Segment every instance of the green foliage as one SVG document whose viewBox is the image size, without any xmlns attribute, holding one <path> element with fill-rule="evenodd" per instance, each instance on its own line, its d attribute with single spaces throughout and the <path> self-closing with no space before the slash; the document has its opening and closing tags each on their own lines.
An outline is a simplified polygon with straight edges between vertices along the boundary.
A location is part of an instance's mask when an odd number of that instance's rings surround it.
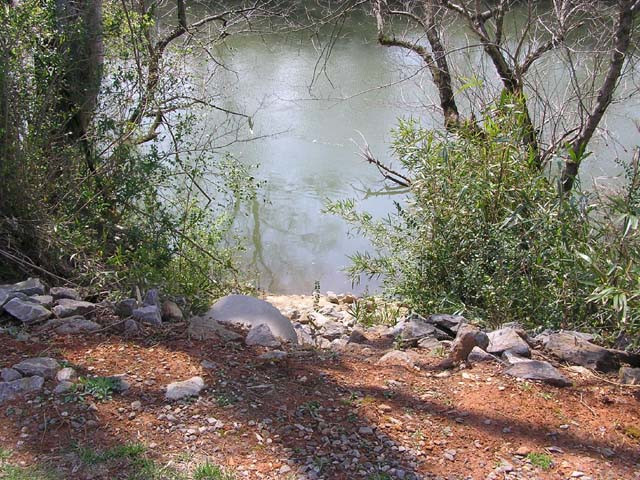
<svg viewBox="0 0 640 480">
<path fill-rule="evenodd" d="M 207 101 L 186 103 L 182 96 L 194 97 L 191 73 L 182 55 L 166 54 L 160 65 L 159 80 L 146 106 L 138 105 L 147 83 L 146 72 L 155 59 L 145 44 L 155 38 L 153 12 L 143 13 L 124 10 L 124 4 L 109 2 L 104 7 L 105 54 L 102 87 L 97 100 L 98 105 L 82 137 L 69 132 L 79 113 L 64 96 L 78 87 L 65 74 L 74 71 L 64 47 L 77 36 L 79 26 L 60 27 L 56 21 L 55 1 L 26 0 L 13 7 L 0 7 L 0 110 L 9 105 L 8 121 L 0 114 L 0 178 L 0 248 L 14 256 L 13 273 L 3 261 L 1 276 L 23 276 L 25 268 L 39 267 L 100 292 L 155 286 L 170 295 L 188 296 L 196 310 L 206 307 L 212 298 L 246 287 L 239 281 L 234 259 L 242 248 L 230 229 L 238 204 L 254 197 L 256 185 L 248 169 L 214 147 L 210 124 L 207 131 L 195 127 L 197 117 L 204 114 Z M 141 116 L 134 115 L 142 107 Z"/>
<path fill-rule="evenodd" d="M 226 471 L 219 466 L 208 462 L 199 465 L 194 469 L 193 476 L 193 480 L 234 480 L 235 476 L 229 472 Z"/>
<path fill-rule="evenodd" d="M 120 382 L 117 378 L 111 377 L 80 377 L 74 387 L 74 388 L 70 396 L 83 398 L 85 396 L 90 396 L 99 401 L 109 401 L 112 397 L 113 393 L 117 392 Z"/>
<path fill-rule="evenodd" d="M 535 164 L 533 156 L 523 144 L 522 112 L 517 101 L 504 97 L 484 118 L 481 131 L 478 127 L 462 129 L 456 134 L 423 129 L 414 120 L 402 121 L 394 132 L 394 153 L 412 180 L 407 200 L 386 218 L 379 220 L 364 212 L 357 211 L 353 200 L 334 201 L 327 210 L 342 216 L 371 241 L 375 252 L 354 254 L 349 272 L 356 282 L 363 275 L 382 278 L 387 296 L 405 301 L 417 312 L 425 314 L 440 312 L 460 313 L 492 326 L 515 320 L 529 326 L 596 328 L 613 335 L 621 330 L 638 332 L 637 317 L 630 311 L 629 302 L 637 302 L 640 258 L 635 203 L 638 182 L 630 181 L 628 194 L 604 202 L 585 196 L 563 196 Z"/>
<path fill-rule="evenodd" d="M 553 466 L 553 459 L 549 455 L 542 453 L 531 452 L 525 457 L 530 461 L 533 466 L 546 470 Z"/>
</svg>

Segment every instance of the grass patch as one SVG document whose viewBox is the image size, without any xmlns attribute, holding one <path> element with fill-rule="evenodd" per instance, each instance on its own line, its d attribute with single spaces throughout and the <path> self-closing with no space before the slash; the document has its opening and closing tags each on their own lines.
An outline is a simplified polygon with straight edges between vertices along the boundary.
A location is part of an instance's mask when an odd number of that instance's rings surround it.
<svg viewBox="0 0 640 480">
<path fill-rule="evenodd" d="M 207 462 L 199 465 L 194 469 L 193 474 L 193 480 L 235 480 L 235 477 L 236 476 L 217 465 Z"/>
<path fill-rule="evenodd" d="M 120 385 L 120 380 L 117 378 L 96 376 L 98 377 L 81 377 L 76 385 L 80 395 L 86 395 L 91 396 L 95 399 L 101 401 L 106 401 L 110 400 L 115 392 L 117 392 Z"/>
<path fill-rule="evenodd" d="M 542 453 L 531 452 L 525 457 L 530 461 L 533 466 L 546 470 L 553 466 L 553 459 L 549 455 Z"/>
<path fill-rule="evenodd" d="M 152 459 L 148 458 L 146 454 L 146 447 L 139 443 L 124 443 L 126 444 L 117 445 L 102 451 L 94 449 L 90 447 L 82 446 L 76 448 L 77 455 L 83 463 L 89 467 L 101 464 L 106 464 L 124 474 L 127 480 L 189 480 L 186 475 L 172 468 L 160 464 Z"/>
</svg>

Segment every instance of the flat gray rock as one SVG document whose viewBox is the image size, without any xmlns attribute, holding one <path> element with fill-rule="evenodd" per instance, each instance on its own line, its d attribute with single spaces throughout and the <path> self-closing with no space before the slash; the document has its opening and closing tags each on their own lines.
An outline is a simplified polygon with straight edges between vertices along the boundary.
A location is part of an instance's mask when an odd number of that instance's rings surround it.
<svg viewBox="0 0 640 480">
<path fill-rule="evenodd" d="M 529 345 L 522 337 L 522 335 L 526 335 L 524 332 L 512 327 L 506 327 L 487 334 L 489 338 L 489 344 L 486 350 L 487 352 L 498 355 L 502 354 L 505 350 L 510 350 L 517 355 L 525 357 L 530 357 L 531 353 Z"/>
<path fill-rule="evenodd" d="M 87 319 L 81 316 L 70 317 L 66 322 L 56 328 L 55 327 L 55 332 L 61 335 L 74 334 L 87 333 L 91 333 L 101 329 L 101 325 L 97 323 Z"/>
<path fill-rule="evenodd" d="M 5 311 L 15 318 L 26 324 L 36 323 L 48 319 L 53 313 L 41 305 L 16 298 L 12 298 L 3 307 Z"/>
<path fill-rule="evenodd" d="M 49 292 L 52 297 L 56 300 L 65 299 L 80 300 L 82 299 L 78 291 L 72 288 L 66 287 L 52 287 Z"/>
<path fill-rule="evenodd" d="M 157 326 L 162 325 L 161 313 L 159 307 L 154 305 L 147 305 L 133 310 L 132 315 L 134 319 L 139 321 L 139 322 Z"/>
<path fill-rule="evenodd" d="M 136 299 L 132 298 L 128 298 L 120 301 L 116 304 L 115 309 L 115 314 L 123 318 L 125 317 L 129 317 L 133 315 L 133 311 L 138 307 L 138 303 Z"/>
<path fill-rule="evenodd" d="M 42 389 L 44 382 L 44 378 L 37 376 L 27 377 L 18 379 L 8 382 L 0 382 L 0 404 L 6 401 L 11 400 L 22 394 L 32 392 L 39 391 Z"/>
<path fill-rule="evenodd" d="M 74 385 L 74 383 L 70 381 L 65 380 L 58 383 L 52 392 L 56 395 L 61 395 L 67 393 L 73 389 Z"/>
<path fill-rule="evenodd" d="M 0 370 L 0 377 L 3 382 L 9 382 L 22 378 L 22 374 L 16 370 L 12 368 L 4 368 Z"/>
<path fill-rule="evenodd" d="M 266 324 L 274 335 L 282 340 L 297 344 L 297 336 L 290 320 L 280 313 L 280 311 L 268 302 L 253 297 L 242 295 L 229 295 L 218 300 L 204 316 L 209 316 L 222 324 L 241 325 L 250 328 L 257 325 Z"/>
<path fill-rule="evenodd" d="M 53 307 L 53 311 L 57 317 L 62 318 L 80 315 L 86 315 L 94 311 L 97 307 L 94 303 L 64 298 L 58 300 L 57 305 Z"/>
<path fill-rule="evenodd" d="M 0 285 L 0 289 L 3 290 L 16 293 L 21 293 L 27 296 L 36 295 L 45 295 L 45 287 L 42 283 L 39 278 L 28 278 L 27 280 L 13 284 Z"/>
<path fill-rule="evenodd" d="M 282 344 L 273 334 L 270 329 L 269 326 L 263 323 L 252 327 L 249 331 L 245 339 L 245 343 L 250 346 L 255 345 L 273 348 L 278 347 Z"/>
<path fill-rule="evenodd" d="M 201 377 L 197 376 L 183 381 L 170 383 L 166 388 L 165 398 L 168 400 L 177 400 L 193 396 L 197 396 L 204 387 L 205 386 L 204 381 Z"/>
<path fill-rule="evenodd" d="M 226 328 L 210 317 L 192 317 L 189 322 L 188 332 L 191 337 L 200 340 L 218 338 L 226 342 L 243 340 L 243 336 Z"/>
<path fill-rule="evenodd" d="M 498 361 L 498 359 L 484 350 L 477 346 L 475 346 L 471 351 L 467 359 L 470 363 L 478 363 L 494 361 Z"/>
<path fill-rule="evenodd" d="M 604 372 L 616 371 L 619 367 L 619 361 L 615 354 L 607 349 L 589 342 L 571 333 L 563 332 L 549 334 L 542 342 L 545 351 L 566 362 Z"/>
<path fill-rule="evenodd" d="M 161 307 L 160 294 L 158 289 L 153 288 L 147 291 L 143 299 L 143 306 L 155 306 L 159 308 Z"/>
<path fill-rule="evenodd" d="M 534 360 L 526 360 L 513 365 L 503 373 L 522 379 L 540 381 L 552 385 L 560 387 L 570 386 L 571 382 L 566 379 L 557 369 L 547 362 Z"/>
<path fill-rule="evenodd" d="M 464 317 L 459 315 L 441 314 L 432 314 L 427 317 L 426 320 L 429 323 L 433 324 L 446 331 L 450 331 L 453 333 L 457 333 L 459 326 L 468 322 Z"/>
<path fill-rule="evenodd" d="M 325 338 L 331 341 L 341 337 L 347 333 L 347 328 L 342 323 L 332 320 L 330 320 L 324 324 L 321 330 L 321 335 Z"/>
<path fill-rule="evenodd" d="M 70 381 L 74 380 L 77 376 L 76 372 L 73 368 L 69 367 L 65 367 L 58 371 L 56 375 L 56 379 L 60 382 L 66 381 Z"/>
<path fill-rule="evenodd" d="M 27 298 L 27 301 L 38 304 L 48 309 L 52 307 L 54 302 L 54 298 L 50 295 L 32 295 Z"/>
<path fill-rule="evenodd" d="M 392 350 L 379 359 L 376 363 L 376 365 L 383 366 L 401 366 L 407 368 L 413 368 L 418 360 L 419 356 L 413 352 L 396 350 Z"/>
<path fill-rule="evenodd" d="M 25 376 L 39 376 L 45 378 L 54 378 L 60 368 L 60 364 L 55 359 L 48 357 L 37 357 L 33 358 L 27 359 L 11 367 Z"/>
</svg>

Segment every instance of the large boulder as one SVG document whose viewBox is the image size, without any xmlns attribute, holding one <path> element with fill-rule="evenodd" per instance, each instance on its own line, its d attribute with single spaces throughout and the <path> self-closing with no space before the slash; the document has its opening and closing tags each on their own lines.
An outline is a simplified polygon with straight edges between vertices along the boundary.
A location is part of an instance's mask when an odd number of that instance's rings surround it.
<svg viewBox="0 0 640 480">
<path fill-rule="evenodd" d="M 526 360 L 516 363 L 503 373 L 519 378 L 538 381 L 560 387 L 570 386 L 571 382 L 566 379 L 557 369 L 547 362 L 534 360 Z"/>
<path fill-rule="evenodd" d="M 589 342 L 580 337 L 568 332 L 551 333 L 541 340 L 545 351 L 566 362 L 604 372 L 616 371 L 619 367 L 619 361 L 615 354 L 605 348 L 599 346 Z"/>
<path fill-rule="evenodd" d="M 406 342 L 412 342 L 417 344 L 418 341 L 426 337 L 431 337 L 440 340 L 450 340 L 453 336 L 450 332 L 442 330 L 435 325 L 429 322 L 424 318 L 415 314 L 413 314 L 397 326 L 400 328 L 400 338 Z"/>
<path fill-rule="evenodd" d="M 520 356 L 531 357 L 530 345 L 523 339 L 526 338 L 526 333 L 520 329 L 512 327 L 506 327 L 501 329 L 488 333 L 489 345 L 486 351 L 492 354 L 499 355 L 508 350 Z"/>
<path fill-rule="evenodd" d="M 297 336 L 290 320 L 280 313 L 281 312 L 268 302 L 253 297 L 242 295 L 228 295 L 217 301 L 203 317 L 210 317 L 224 324 L 239 325 L 251 328 L 251 327 L 263 324 L 267 325 L 273 334 L 278 337 L 293 344 L 298 344 Z"/>
<path fill-rule="evenodd" d="M 46 320 L 52 315 L 51 311 L 39 304 L 18 298 L 12 298 L 3 307 L 5 311 L 15 318 L 26 324 L 30 324 Z"/>
</svg>

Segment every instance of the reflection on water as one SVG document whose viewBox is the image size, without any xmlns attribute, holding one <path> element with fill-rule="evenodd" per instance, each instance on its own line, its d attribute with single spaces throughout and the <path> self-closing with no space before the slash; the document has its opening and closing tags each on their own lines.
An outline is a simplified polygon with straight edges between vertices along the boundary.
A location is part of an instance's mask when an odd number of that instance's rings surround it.
<svg viewBox="0 0 640 480">
<path fill-rule="evenodd" d="M 393 208 L 393 201 L 402 198 L 385 189 L 376 169 L 367 165 L 358 155 L 357 145 L 364 137 L 380 160 L 389 162 L 390 131 L 399 117 L 416 116 L 426 125 L 438 125 L 425 108 L 437 96 L 425 71 L 415 75 L 417 60 L 404 51 L 377 46 L 372 23 L 363 17 L 347 23 L 329 58 L 326 76 L 320 74 L 310 90 L 319 53 L 306 35 L 232 37 L 229 46 L 220 49 L 216 55 L 226 68 L 215 75 L 213 89 L 224 92 L 223 108 L 254 114 L 254 136 L 267 136 L 253 142 L 232 145 L 231 152 L 248 165 L 258 164 L 256 178 L 267 181 L 257 200 L 237 218 L 236 227 L 239 233 L 250 242 L 245 260 L 247 272 L 251 272 L 259 287 L 275 293 L 310 293 L 317 279 L 323 290 L 351 291 L 351 283 L 340 270 L 349 263 L 348 255 L 368 247 L 366 240 L 350 237 L 346 225 L 339 219 L 322 213 L 326 199 L 357 198 L 360 207 L 382 217 Z M 621 145 L 631 146 L 636 139 L 629 116 L 638 120 L 637 105 L 619 107 L 607 120 L 607 127 L 616 132 Z M 607 154 L 588 160 L 583 177 L 588 179 L 612 173 L 611 156 L 622 153 L 600 144 L 597 148 Z M 204 56 L 192 68 L 205 72 L 212 67 Z M 473 71 L 479 56 L 468 55 L 465 69 Z M 214 123 L 216 113 L 202 121 Z M 397 83 L 404 76 L 412 76 L 409 81 Z M 387 88 L 375 88 L 387 84 L 395 84 Z M 553 75 L 563 75 L 555 69 Z"/>
</svg>

